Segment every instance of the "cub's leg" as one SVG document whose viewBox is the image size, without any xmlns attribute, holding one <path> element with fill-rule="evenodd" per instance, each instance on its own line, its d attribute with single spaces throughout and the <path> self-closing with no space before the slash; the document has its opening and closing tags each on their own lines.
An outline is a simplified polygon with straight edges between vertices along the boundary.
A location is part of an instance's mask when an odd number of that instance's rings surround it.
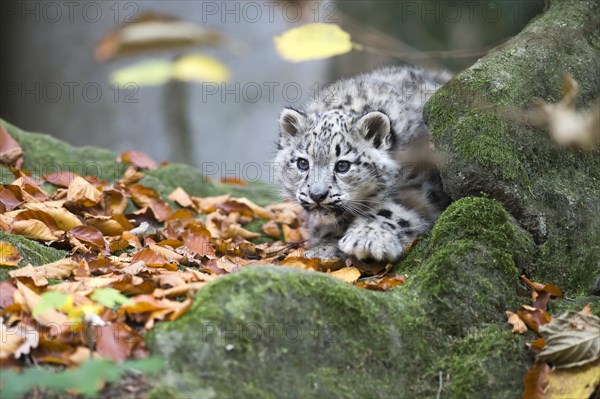
<svg viewBox="0 0 600 399">
<path fill-rule="evenodd" d="M 341 226 L 337 223 L 326 223 L 321 219 L 311 218 L 310 222 L 311 226 L 311 238 L 309 242 L 310 248 L 304 252 L 307 258 L 336 259 L 340 259 L 344 258 L 344 254 L 339 250 L 338 242 L 342 234 Z"/>
<path fill-rule="evenodd" d="M 371 215 L 357 217 L 339 241 L 339 247 L 343 253 L 361 260 L 371 259 L 379 261 L 387 261 L 392 262 L 398 259 L 409 244 L 421 233 L 427 230 L 430 223 L 422 217 L 418 213 L 399 204 L 389 203 L 381 206 Z"/>
</svg>

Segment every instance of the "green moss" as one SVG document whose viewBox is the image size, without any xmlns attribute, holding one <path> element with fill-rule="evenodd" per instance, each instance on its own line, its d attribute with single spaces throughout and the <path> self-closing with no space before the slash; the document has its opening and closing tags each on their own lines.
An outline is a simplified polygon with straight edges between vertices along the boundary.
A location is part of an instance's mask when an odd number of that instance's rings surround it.
<svg viewBox="0 0 600 399">
<path fill-rule="evenodd" d="M 163 167 L 147 172 L 145 178 L 140 182 L 154 188 L 160 193 L 162 197 L 165 197 L 178 187 L 182 187 L 189 195 L 202 197 L 229 194 L 236 197 L 246 197 L 260 205 L 266 205 L 272 203 L 278 199 L 275 188 L 267 184 L 260 182 L 254 182 L 246 186 L 213 183 L 197 169 L 188 165 L 178 164 L 170 164 Z"/>
<path fill-rule="evenodd" d="M 454 199 L 484 193 L 500 201 L 534 238 L 539 247 L 539 258 L 526 270 L 535 270 L 534 277 L 542 281 L 556 283 L 575 296 L 590 292 L 589 275 L 594 274 L 600 255 L 600 158 L 597 154 L 562 149 L 551 140 L 547 132 L 532 127 L 523 122 L 526 111 L 538 98 L 551 103 L 561 99 L 562 75 L 566 70 L 578 81 L 580 90 L 578 106 L 583 107 L 598 98 L 600 88 L 597 76 L 597 61 L 600 56 L 600 36 L 592 18 L 600 12 L 600 3 L 591 0 L 573 1 L 552 1 L 548 11 L 534 21 L 517 36 L 458 75 L 435 94 L 426 106 L 424 114 L 439 149 L 445 153 L 447 162 L 442 165 L 441 173 L 445 189 Z"/>
<path fill-rule="evenodd" d="M 443 389 L 443 397 L 460 398 L 481 398 L 493 392 L 492 398 L 511 398 L 518 397 L 523 388 L 523 378 L 526 368 L 515 367 L 515 364 L 526 364 L 530 361 L 530 357 L 523 347 L 532 337 L 516 335 L 504 326 L 493 324 L 471 329 L 468 336 L 454 341 L 448 345 L 449 350 L 440 358 L 435 367 L 429 371 L 428 375 L 435 375 L 441 372 L 444 378 Z M 506 352 L 512 353 L 511 357 L 504 356 Z"/>
<path fill-rule="evenodd" d="M 7 234 L 0 231 L 0 241 L 6 241 L 15 246 L 23 258 L 17 267 L 22 267 L 31 264 L 35 266 L 41 265 L 53 262 L 61 259 L 67 255 L 67 252 L 48 247 L 21 236 Z M 0 267 L 0 281 L 4 281 L 9 277 L 8 272 L 12 269 Z"/>
<path fill-rule="evenodd" d="M 531 238 L 519 228 L 497 201 L 484 198 L 465 198 L 452 205 L 440 219 L 431 236 L 424 239 L 411 253 L 421 251 L 421 261 L 412 266 L 406 285 L 387 292 L 375 292 L 357 288 L 322 274 L 281 267 L 248 267 L 218 280 L 200 290 L 190 310 L 178 321 L 159 325 L 150 335 L 148 342 L 154 352 L 165 357 L 167 373 L 151 397 L 160 398 L 168 388 L 175 397 L 195 395 L 196 390 L 214 393 L 217 398 L 234 396 L 271 398 L 286 397 L 433 397 L 438 389 L 437 373 L 441 369 L 453 374 L 447 385 L 457 392 L 447 397 L 461 398 L 463 392 L 482 392 L 488 387 L 498 388 L 501 396 L 512 397 L 519 395 L 520 383 L 509 383 L 503 389 L 498 380 L 474 378 L 472 373 L 502 367 L 502 375 L 520 376 L 526 367 L 525 360 L 506 349 L 507 334 L 496 334 L 506 329 L 504 309 L 516 307 L 519 300 L 514 296 L 517 277 L 513 253 L 531 243 Z M 452 362 L 463 355 L 471 357 L 459 368 Z M 454 227 L 469 218 L 469 228 L 461 232 Z M 475 348 L 486 361 L 476 364 Z M 491 228 L 505 241 L 500 245 Z M 495 321 L 494 327 L 479 328 Z"/>
<path fill-rule="evenodd" d="M 81 175 L 90 175 L 97 176 L 109 182 L 113 182 L 122 176 L 126 166 L 117 162 L 117 154 L 111 151 L 92 147 L 74 147 L 49 135 L 25 132 L 1 119 L 0 124 L 7 129 L 9 133 L 21 146 L 24 152 L 24 162 L 22 167 L 28 170 L 36 177 L 63 170 L 72 171 Z"/>
</svg>

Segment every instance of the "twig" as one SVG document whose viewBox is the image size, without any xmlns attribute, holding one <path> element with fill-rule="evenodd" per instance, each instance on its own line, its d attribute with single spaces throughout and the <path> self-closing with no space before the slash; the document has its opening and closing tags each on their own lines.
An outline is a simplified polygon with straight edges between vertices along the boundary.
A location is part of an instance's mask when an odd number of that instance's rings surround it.
<svg viewBox="0 0 600 399">
<path fill-rule="evenodd" d="M 443 372 L 441 371 L 440 370 L 438 375 L 439 385 L 437 393 L 436 398 L 436 399 L 440 399 L 443 388 Z"/>
</svg>

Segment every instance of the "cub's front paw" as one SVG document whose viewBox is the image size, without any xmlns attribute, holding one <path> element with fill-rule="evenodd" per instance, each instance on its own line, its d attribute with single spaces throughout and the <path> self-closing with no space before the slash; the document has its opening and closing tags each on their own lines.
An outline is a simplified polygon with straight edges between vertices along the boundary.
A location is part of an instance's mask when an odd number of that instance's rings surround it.
<svg viewBox="0 0 600 399">
<path fill-rule="evenodd" d="M 360 260 L 372 259 L 378 261 L 385 261 L 392 262 L 398 259 L 402 254 L 408 243 L 403 242 L 398 231 L 392 231 L 385 229 L 377 228 L 380 226 L 366 225 L 362 224 L 358 226 L 351 227 L 339 241 L 339 248 L 348 256 L 352 256 Z"/>
<path fill-rule="evenodd" d="M 343 254 L 339 249 L 336 242 L 317 242 L 305 251 L 305 257 L 308 258 L 333 259 L 338 259 L 345 258 Z"/>
</svg>

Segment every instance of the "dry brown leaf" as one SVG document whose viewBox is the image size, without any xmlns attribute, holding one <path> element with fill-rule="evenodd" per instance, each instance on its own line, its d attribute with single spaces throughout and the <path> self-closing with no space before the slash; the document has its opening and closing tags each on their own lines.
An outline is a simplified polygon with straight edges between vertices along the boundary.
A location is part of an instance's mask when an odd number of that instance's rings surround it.
<svg viewBox="0 0 600 399">
<path fill-rule="evenodd" d="M 523 320 L 528 328 L 536 332 L 538 332 L 540 326 L 549 323 L 551 319 L 550 315 L 544 310 L 540 309 L 527 305 L 522 305 L 521 309 L 518 310 L 517 313 L 520 319 Z"/>
<path fill-rule="evenodd" d="M 282 226 L 283 235 L 285 243 L 286 242 L 292 243 L 293 242 L 299 242 L 304 240 L 304 237 L 302 232 L 300 228 L 293 228 L 288 225 L 284 224 Z"/>
<path fill-rule="evenodd" d="M 140 184 L 134 184 L 128 187 L 132 200 L 138 207 L 142 208 L 147 207 L 151 209 L 156 219 L 161 222 L 165 221 L 173 212 L 171 208 L 162 200 L 160 198 L 157 192 L 153 189 L 144 186 Z"/>
<path fill-rule="evenodd" d="M 107 248 L 107 244 L 102 233 L 96 228 L 91 226 L 83 226 L 78 226 L 68 231 L 68 233 L 78 240 L 96 249 L 103 249 Z"/>
<path fill-rule="evenodd" d="M 152 159 L 151 157 L 144 153 L 139 151 L 125 151 L 118 157 L 118 161 L 122 163 L 129 163 L 139 169 L 156 169 L 158 166 L 157 162 Z"/>
<path fill-rule="evenodd" d="M 98 190 L 96 187 L 80 176 L 76 176 L 68 186 L 67 197 L 68 201 L 74 202 L 78 205 L 85 207 L 91 207 L 97 205 L 102 200 L 103 196 L 102 191 Z"/>
<path fill-rule="evenodd" d="M 168 195 L 168 199 L 172 201 L 185 208 L 192 207 L 194 204 L 191 197 L 185 191 L 185 190 L 178 186 L 175 190 Z"/>
<path fill-rule="evenodd" d="M 513 326 L 512 331 L 512 332 L 522 334 L 527 331 L 527 328 L 524 322 L 520 318 L 518 315 L 512 312 L 508 311 L 505 312 L 508 318 L 507 323 Z"/>
<path fill-rule="evenodd" d="M 281 233 L 279 227 L 275 221 L 271 220 L 266 223 L 262 225 L 261 229 L 264 233 L 273 238 L 278 240 L 281 236 Z"/>
<path fill-rule="evenodd" d="M 230 195 L 222 195 L 220 196 L 216 196 L 200 198 L 198 197 L 192 197 L 192 202 L 193 200 L 195 210 L 199 213 L 203 214 L 212 213 L 216 211 L 218 205 L 223 203 L 227 201 L 230 197 Z"/>
<path fill-rule="evenodd" d="M 9 276 L 13 278 L 23 277 L 30 278 L 33 282 L 36 287 L 47 286 L 49 281 L 38 271 L 36 267 L 29 264 L 22 268 L 9 272 Z"/>
<path fill-rule="evenodd" d="M 242 198 L 235 198 L 234 201 L 245 205 L 252 210 L 256 217 L 261 219 L 270 220 L 274 219 L 274 214 L 270 211 L 258 205 L 243 196 Z"/>
<path fill-rule="evenodd" d="M 0 241 L 0 267 L 16 267 L 22 259 L 22 257 L 16 247 L 9 243 L 5 241 Z"/>
<path fill-rule="evenodd" d="M 69 325 L 67 316 L 53 309 L 48 309 L 43 313 L 35 317 L 34 318 L 45 327 L 50 328 L 51 332 L 53 336 L 66 331 L 69 329 Z M 33 313 L 33 311 L 41 301 L 41 297 L 24 284 L 18 281 L 17 282 L 17 291 L 15 294 L 15 302 L 19 303 L 26 308 L 29 313 Z"/>
<path fill-rule="evenodd" d="M 0 125 L 0 163 L 2 164 L 20 167 L 23 160 L 23 151 L 19 144 L 15 141 L 4 126 Z"/>
<path fill-rule="evenodd" d="M 0 203 L 4 205 L 5 211 L 11 211 L 16 208 L 23 204 L 24 200 L 20 186 L 12 185 L 2 186 L 2 189 L 0 189 Z"/>
<path fill-rule="evenodd" d="M 550 367 L 545 363 L 536 363 L 530 367 L 527 373 L 524 377 L 524 386 L 523 399 L 542 399 L 548 385 L 548 374 L 550 371 Z"/>
<path fill-rule="evenodd" d="M 11 232 L 13 234 L 20 235 L 30 239 L 42 241 L 47 242 L 54 241 L 56 238 L 52 233 L 50 229 L 45 223 L 39 220 L 33 219 L 24 220 L 14 221 L 12 225 Z"/>
<path fill-rule="evenodd" d="M 405 283 L 406 277 L 402 275 L 389 274 L 372 280 L 362 281 L 356 282 L 355 285 L 359 287 L 368 289 L 373 290 L 382 291 L 386 291 L 390 289 L 401 285 Z"/>
</svg>

